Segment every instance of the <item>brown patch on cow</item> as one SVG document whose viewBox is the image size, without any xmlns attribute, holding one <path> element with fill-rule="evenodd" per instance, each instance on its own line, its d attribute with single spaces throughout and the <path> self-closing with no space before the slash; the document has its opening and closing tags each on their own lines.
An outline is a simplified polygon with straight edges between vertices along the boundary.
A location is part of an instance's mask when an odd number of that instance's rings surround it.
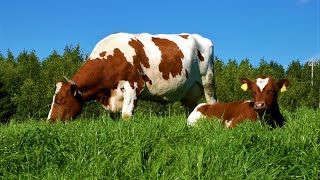
<svg viewBox="0 0 320 180">
<path fill-rule="evenodd" d="M 99 54 L 100 57 L 104 57 L 106 55 L 106 51 L 104 51 L 100 53 Z"/>
<path fill-rule="evenodd" d="M 136 68 L 141 72 L 142 71 L 141 67 L 141 63 L 144 67 L 148 68 L 150 67 L 149 60 L 149 59 L 146 54 L 143 47 L 145 46 L 138 40 L 132 39 L 131 39 L 128 44 L 135 50 L 136 54 L 136 55 L 133 56 L 133 63 Z"/>
<path fill-rule="evenodd" d="M 119 49 L 115 47 L 113 54 L 106 57 L 91 59 L 93 60 L 87 60 L 85 64 L 83 65 L 72 79 L 76 82 L 78 86 L 85 90 L 81 91 L 84 97 L 92 97 L 86 99 L 91 100 L 95 98 L 91 96 L 94 94 L 100 93 L 102 90 L 99 88 L 102 87 L 105 89 L 116 89 L 118 84 L 120 80 L 129 81 L 132 88 L 134 88 L 134 83 L 137 82 L 138 84 L 138 90 L 142 89 L 144 85 L 144 82 L 138 70 L 142 68 L 139 66 L 135 66 L 128 62 L 123 52 Z M 97 83 L 99 85 L 95 90 L 91 87 L 96 87 Z"/>
<path fill-rule="evenodd" d="M 189 35 L 180 35 L 180 37 L 185 38 L 183 39 L 188 39 Z"/>
<path fill-rule="evenodd" d="M 197 55 L 200 61 L 204 61 L 204 58 L 198 49 L 197 51 Z"/>
<path fill-rule="evenodd" d="M 188 72 L 186 68 L 185 71 L 187 80 L 188 78 Z"/>
<path fill-rule="evenodd" d="M 142 77 L 144 81 L 150 83 L 148 84 L 152 85 L 152 82 L 147 75 L 143 75 Z"/>
<path fill-rule="evenodd" d="M 158 46 L 161 52 L 161 61 L 159 65 L 159 71 L 162 72 L 162 77 L 167 80 L 169 79 L 171 73 L 172 77 L 174 77 L 178 75 L 181 75 L 182 69 L 182 60 L 184 57 L 184 55 L 175 42 L 171 41 L 167 39 L 157 38 L 153 37 L 152 40 L 155 44 L 157 46 Z"/>
<path fill-rule="evenodd" d="M 252 102 L 239 101 L 235 102 L 223 103 L 208 104 L 201 106 L 196 110 L 200 112 L 205 116 L 210 118 L 214 116 L 223 120 L 223 123 L 230 122 L 229 128 L 230 127 L 234 127 L 239 123 L 247 119 L 249 119 L 253 121 L 256 121 L 258 117 L 257 113 L 254 111 Z"/>
</svg>

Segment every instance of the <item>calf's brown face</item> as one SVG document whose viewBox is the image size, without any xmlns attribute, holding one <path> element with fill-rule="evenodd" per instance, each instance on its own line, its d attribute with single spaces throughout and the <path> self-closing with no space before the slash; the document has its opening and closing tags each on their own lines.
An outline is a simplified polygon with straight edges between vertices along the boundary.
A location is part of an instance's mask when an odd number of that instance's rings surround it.
<svg viewBox="0 0 320 180">
<path fill-rule="evenodd" d="M 82 96 L 76 85 L 72 82 L 69 82 L 65 81 L 63 82 L 59 82 L 56 84 L 56 88 L 55 93 L 53 97 L 53 100 L 50 111 L 48 115 L 48 119 L 52 122 L 58 121 L 56 120 L 59 119 L 63 121 L 67 119 L 71 119 L 74 118 L 80 114 L 83 108 Z"/>
<path fill-rule="evenodd" d="M 286 79 L 282 79 L 277 82 L 274 81 L 271 76 L 263 76 L 259 77 L 253 82 L 246 78 L 241 78 L 241 82 L 242 84 L 241 88 L 245 91 L 249 89 L 252 93 L 252 100 L 254 103 L 254 109 L 257 111 L 262 111 L 268 109 L 272 107 L 277 107 L 277 98 L 278 92 L 283 92 L 287 90 L 289 83 L 290 82 Z"/>
</svg>

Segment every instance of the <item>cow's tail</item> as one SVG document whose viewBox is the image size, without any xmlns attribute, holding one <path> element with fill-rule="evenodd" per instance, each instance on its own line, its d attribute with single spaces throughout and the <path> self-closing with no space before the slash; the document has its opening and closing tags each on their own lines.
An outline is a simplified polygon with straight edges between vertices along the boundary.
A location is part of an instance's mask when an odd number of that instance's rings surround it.
<svg viewBox="0 0 320 180">
<path fill-rule="evenodd" d="M 207 102 L 217 102 L 216 89 L 215 75 L 214 70 L 214 49 L 212 45 L 212 52 L 210 56 L 209 57 L 208 62 L 208 66 L 207 71 L 205 77 L 205 79 L 203 83 L 204 87 L 204 91 L 205 97 Z"/>
<path fill-rule="evenodd" d="M 203 71 L 202 78 L 204 89 L 204 94 L 207 102 L 216 102 L 217 100 L 215 86 L 214 62 L 214 46 L 212 42 L 212 41 L 197 34 L 193 34 L 194 39 L 195 38 L 197 45 L 197 50 L 201 53 L 198 56 L 200 63 L 200 67 Z"/>
</svg>

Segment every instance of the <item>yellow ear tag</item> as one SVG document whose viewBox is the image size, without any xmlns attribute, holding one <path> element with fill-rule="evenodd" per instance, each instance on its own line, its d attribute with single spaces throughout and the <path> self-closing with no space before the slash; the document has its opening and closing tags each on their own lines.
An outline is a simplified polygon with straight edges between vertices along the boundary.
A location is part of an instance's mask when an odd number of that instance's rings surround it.
<svg viewBox="0 0 320 180">
<path fill-rule="evenodd" d="M 247 83 L 244 83 L 243 85 L 242 83 L 241 90 L 242 88 L 245 92 L 248 88 L 248 87 Z"/>
<path fill-rule="evenodd" d="M 287 91 L 287 87 L 284 85 L 283 85 L 280 91 L 281 92 Z"/>
<path fill-rule="evenodd" d="M 74 94 L 72 95 L 76 96 L 77 95 L 77 91 L 74 91 Z"/>
</svg>

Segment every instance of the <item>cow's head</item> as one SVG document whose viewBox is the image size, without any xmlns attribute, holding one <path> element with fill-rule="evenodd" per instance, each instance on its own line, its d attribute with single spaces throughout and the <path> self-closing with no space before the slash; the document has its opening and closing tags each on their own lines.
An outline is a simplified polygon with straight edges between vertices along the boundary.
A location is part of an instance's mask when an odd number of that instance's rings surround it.
<svg viewBox="0 0 320 180">
<path fill-rule="evenodd" d="M 48 119 L 52 122 L 54 122 L 58 119 L 60 119 L 63 121 L 74 118 L 80 114 L 83 108 L 82 94 L 81 93 L 76 85 L 73 81 L 63 81 L 57 83 L 55 93 L 53 97 L 53 100 L 50 111 L 48 115 Z"/>
<path fill-rule="evenodd" d="M 289 83 L 290 82 L 286 79 L 282 79 L 277 82 L 274 81 L 271 76 L 260 76 L 253 82 L 246 78 L 241 78 L 241 82 L 242 84 L 241 88 L 246 91 L 248 89 L 252 91 L 252 100 L 254 104 L 254 109 L 257 111 L 263 111 L 275 107 L 273 108 L 278 108 L 277 99 L 278 92 L 283 92 L 287 90 Z"/>
</svg>

